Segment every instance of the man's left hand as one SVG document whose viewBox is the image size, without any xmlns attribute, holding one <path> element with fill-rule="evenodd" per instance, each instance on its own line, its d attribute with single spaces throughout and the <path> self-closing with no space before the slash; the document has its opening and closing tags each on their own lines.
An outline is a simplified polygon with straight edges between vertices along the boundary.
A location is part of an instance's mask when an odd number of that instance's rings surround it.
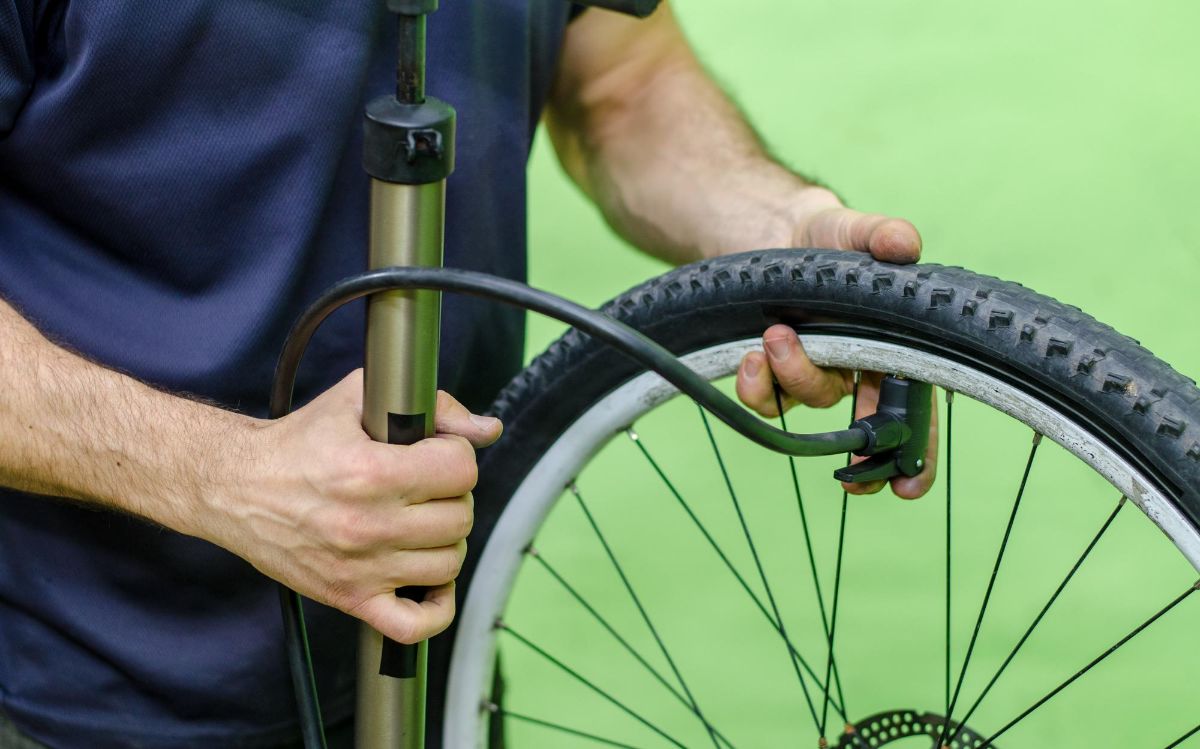
<svg viewBox="0 0 1200 749">
<path fill-rule="evenodd" d="M 775 388 L 777 382 L 785 410 L 798 403 L 815 408 L 831 408 L 854 390 L 853 373 L 847 370 L 820 368 L 811 361 L 794 330 L 786 325 L 774 325 L 763 336 L 764 349 L 746 354 L 739 368 L 736 386 L 740 400 L 765 417 L 779 416 Z M 812 186 L 802 191 L 797 201 L 795 225 L 789 246 L 828 248 L 867 252 L 878 260 L 910 264 L 920 258 L 921 237 L 911 222 L 876 214 L 866 214 L 844 207 L 831 191 Z M 935 406 L 925 469 L 916 477 L 896 477 L 890 481 L 893 493 L 902 498 L 918 498 L 928 491 L 936 475 L 937 459 L 937 414 Z M 859 386 L 856 420 L 875 412 L 881 377 L 880 373 L 863 373 Z M 887 483 L 881 481 L 861 484 L 842 484 L 852 494 L 868 494 L 880 491 Z"/>
<path fill-rule="evenodd" d="M 815 247 L 867 252 L 882 262 L 911 263 L 919 258 L 922 242 L 916 229 L 906 220 L 847 209 L 832 191 L 816 185 L 777 162 L 734 105 L 704 71 L 675 18 L 668 0 L 649 19 L 637 20 L 609 12 L 590 10 L 568 26 L 559 68 L 547 107 L 546 120 L 551 141 L 567 174 L 596 203 L 611 226 L 632 245 L 675 265 L 742 250 L 790 247 Z M 744 401 L 762 414 L 775 414 L 774 379 L 786 393 L 785 404 L 833 405 L 853 389 L 849 373 L 815 367 L 790 327 L 776 326 L 764 335 L 765 351 L 748 354 L 739 371 L 738 391 Z M 931 453 L 921 476 L 892 480 L 893 492 L 902 497 L 920 497 L 932 483 L 936 463 Z M 868 373 L 863 376 L 859 394 L 859 414 L 874 412 L 879 377 Z M 854 494 L 879 491 L 881 483 L 846 486 Z"/>
</svg>

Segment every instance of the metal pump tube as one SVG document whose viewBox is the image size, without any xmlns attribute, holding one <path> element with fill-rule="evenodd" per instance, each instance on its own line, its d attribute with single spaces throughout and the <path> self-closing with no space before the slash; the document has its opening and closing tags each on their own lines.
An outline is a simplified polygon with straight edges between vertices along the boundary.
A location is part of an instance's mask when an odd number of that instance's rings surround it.
<svg viewBox="0 0 1200 749">
<path fill-rule="evenodd" d="M 374 295 L 368 301 L 363 426 L 372 439 L 393 444 L 410 444 L 433 434 L 440 322 L 441 293 L 433 291 L 394 291 Z M 424 749 L 427 641 L 411 647 L 390 644 L 397 654 L 385 662 L 383 637 L 364 623 L 360 633 L 356 745 L 363 749 Z M 370 269 L 398 266 L 440 267 L 442 263 L 445 181 L 412 186 L 371 180 Z M 419 600 L 425 591 L 415 588 L 397 592 Z"/>
</svg>

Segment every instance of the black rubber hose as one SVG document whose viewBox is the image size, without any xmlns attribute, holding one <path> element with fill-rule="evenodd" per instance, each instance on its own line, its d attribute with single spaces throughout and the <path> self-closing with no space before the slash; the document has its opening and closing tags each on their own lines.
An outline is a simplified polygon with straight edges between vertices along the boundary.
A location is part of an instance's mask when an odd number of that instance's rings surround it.
<svg viewBox="0 0 1200 749">
<path fill-rule="evenodd" d="M 868 439 L 861 429 L 852 429 L 809 435 L 795 434 L 773 427 L 743 408 L 681 362 L 670 352 L 639 332 L 601 313 L 521 283 L 477 272 L 439 268 L 396 267 L 376 270 L 350 277 L 334 285 L 307 309 L 292 328 L 278 363 L 270 401 L 272 417 L 289 412 L 295 373 L 310 337 L 329 314 L 346 302 L 374 293 L 391 290 L 434 290 L 461 293 L 491 299 L 539 313 L 566 323 L 610 345 L 661 376 L 740 434 L 764 447 L 789 455 L 808 457 L 852 452 L 864 448 Z"/>
<path fill-rule="evenodd" d="M 321 713 L 302 607 L 304 597 L 279 583 L 278 588 L 284 625 L 284 631 L 289 670 L 293 684 L 293 691 L 296 699 L 302 737 L 305 749 L 327 749 Z"/>
<path fill-rule="evenodd" d="M 347 278 L 328 289 L 302 314 L 289 333 L 276 368 L 270 400 L 270 418 L 281 418 L 291 411 L 295 378 L 301 359 L 313 334 L 328 315 L 347 302 L 375 293 L 394 290 L 432 290 L 461 293 L 486 298 L 539 313 L 569 324 L 608 344 L 658 374 L 744 437 L 775 451 L 796 456 L 833 455 L 861 450 L 867 443 L 867 435 L 858 428 L 811 435 L 794 434 L 774 427 L 754 416 L 685 365 L 669 351 L 637 331 L 601 313 L 528 285 L 478 272 L 440 268 L 396 267 L 370 271 Z M 280 592 L 288 661 L 297 703 L 305 749 L 322 749 L 326 747 L 300 595 L 281 585 Z"/>
</svg>

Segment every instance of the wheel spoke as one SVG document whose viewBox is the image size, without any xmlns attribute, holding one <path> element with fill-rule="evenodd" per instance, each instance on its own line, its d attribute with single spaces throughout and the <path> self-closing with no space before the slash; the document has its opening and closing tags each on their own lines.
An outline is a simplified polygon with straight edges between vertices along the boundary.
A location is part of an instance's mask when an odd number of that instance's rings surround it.
<svg viewBox="0 0 1200 749">
<path fill-rule="evenodd" d="M 593 682 L 577 672 L 539 646 L 514 630 L 502 621 L 497 621 L 494 626 L 508 634 L 594 692 L 672 744 L 683 749 L 688 749 L 685 745 L 668 734 L 662 729 L 629 707 Z"/>
<path fill-rule="evenodd" d="M 530 546 L 525 553 L 539 563 L 544 570 L 616 640 L 618 644 L 632 656 L 649 674 L 689 710 L 695 712 L 697 708 L 688 701 L 687 697 L 676 688 L 637 650 L 621 635 L 617 631 L 597 609 L 590 603 L 534 548 Z M 714 728 L 717 738 L 730 749 L 733 746 L 726 737 Z"/>
<path fill-rule="evenodd" d="M 989 692 L 1043 619 L 1068 584 L 1114 521 L 1127 500 L 1123 495 L 1113 511 L 1108 517 L 1036 617 L 1030 625 L 959 723 L 960 726 L 968 724 L 970 720 Z"/>
<path fill-rule="evenodd" d="M 525 715 L 504 709 L 492 702 L 485 706 L 488 711 L 503 717 L 547 728 L 576 737 L 583 738 L 608 746 L 617 747 L 621 749 L 640 749 L 639 747 L 609 739 L 593 734 L 549 721 Z"/>
<path fill-rule="evenodd" d="M 1188 739 L 1200 732 L 1200 724 L 1195 727 L 1182 736 L 1168 745 L 1165 749 L 1173 749 L 1179 746 Z"/>
<path fill-rule="evenodd" d="M 662 481 L 670 493 L 685 512 L 716 554 L 757 608 L 788 647 L 791 655 L 798 660 L 802 668 L 814 681 L 818 687 L 824 690 L 825 686 L 809 663 L 790 641 L 783 637 L 779 622 L 773 617 L 764 604 L 693 511 L 689 504 L 682 496 L 673 483 L 647 449 L 641 437 L 631 429 L 627 431 L 627 435 Z M 833 706 L 844 720 L 848 719 L 841 702 L 833 702 Z"/>
<path fill-rule="evenodd" d="M 794 456 L 788 456 L 789 468 L 802 528 L 806 551 L 822 624 L 823 632 L 828 639 L 830 625 L 815 558 L 807 516 L 799 481 L 795 458 Z M 833 678 L 839 702 L 845 708 L 845 700 L 839 670 L 835 659 L 833 663 Z M 788 428 L 784 411 L 780 387 L 775 387 L 776 405 L 780 415 L 780 426 L 784 431 Z"/>
<path fill-rule="evenodd" d="M 985 740 L 979 749 L 985 749 L 1001 736 L 1097 665 L 1103 661 L 1186 599 L 1200 587 L 1200 582 L 1197 582 L 1137 627 L 1066 680 L 1038 700 L 1023 712 Z"/>
<path fill-rule="evenodd" d="M 946 498 L 945 517 L 945 636 L 944 681 L 945 716 L 949 721 L 951 696 L 950 692 L 951 676 L 952 634 L 951 629 L 952 597 L 952 486 L 953 407 L 954 393 L 950 389 L 945 392 L 946 404 L 946 433 L 945 456 L 946 470 L 945 491 Z"/>
<path fill-rule="evenodd" d="M 845 533 L 848 510 L 848 493 L 843 487 L 841 513 L 837 548 L 831 618 L 827 634 L 828 651 L 824 697 L 820 725 L 820 735 L 824 741 L 830 696 L 830 677 L 834 659 L 834 649 L 839 607 Z M 852 422 L 856 416 L 861 373 L 855 371 L 850 416 Z M 851 460 L 851 455 L 847 454 L 847 465 Z"/>
<path fill-rule="evenodd" d="M 1002 539 L 969 644 L 946 715 L 946 720 L 939 738 L 939 745 L 945 745 L 952 721 L 953 714 L 974 649 L 1005 552 L 1038 449 L 1043 435 L 1035 433 L 1032 445 L 1022 477 Z"/>
<path fill-rule="evenodd" d="M 697 405 L 709 441 L 739 521 L 740 526 L 768 600 L 774 618 L 778 624 L 780 633 L 788 649 L 792 668 L 797 678 L 813 720 L 814 727 L 818 727 L 817 713 L 805 679 L 796 659 L 794 646 L 788 634 L 767 576 L 751 534 L 741 506 L 713 432 L 704 409 Z M 822 724 L 819 728 L 821 736 L 825 735 Z M 828 672 L 824 681 L 828 684 L 829 678 Z"/>
<path fill-rule="evenodd" d="M 630 597 L 691 704 L 694 715 L 702 722 L 715 748 L 720 749 L 713 726 L 703 714 L 694 695 L 669 652 L 663 640 L 613 551 L 584 500 L 576 484 L 572 483 L 569 487 L 583 513 Z"/>
</svg>

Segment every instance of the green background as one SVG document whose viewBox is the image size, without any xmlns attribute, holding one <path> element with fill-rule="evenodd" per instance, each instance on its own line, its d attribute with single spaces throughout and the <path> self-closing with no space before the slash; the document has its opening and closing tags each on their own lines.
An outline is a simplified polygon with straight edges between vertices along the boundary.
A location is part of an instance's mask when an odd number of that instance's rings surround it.
<svg viewBox="0 0 1200 749">
<path fill-rule="evenodd" d="M 1080 307 L 1136 339 L 1187 375 L 1200 373 L 1195 289 L 1200 278 L 1200 96 L 1199 4 L 1192 2 L 834 2 L 830 0 L 679 0 L 675 9 L 706 65 L 743 107 L 780 159 L 834 187 L 853 207 L 910 218 L 923 233 L 926 258 L 1013 280 Z M 811 721 L 777 641 L 688 533 L 666 494 L 627 442 L 617 441 L 579 481 L 679 660 L 687 665 L 698 700 L 738 747 L 816 746 Z M 942 709 L 941 541 L 945 488 L 940 482 L 929 499 L 907 504 L 885 495 L 852 502 L 839 653 L 852 720 L 886 708 Z M 995 729 L 1191 582 L 1192 572 L 1142 518 L 1127 511 L 978 715 L 979 730 Z M 999 746 L 1162 747 L 1200 720 L 1194 640 L 1200 612 L 1193 603 L 1122 652 L 1015 730 Z M 1043 447 L 961 699 L 973 698 L 1116 502 L 1112 491 L 1051 444 Z M 625 247 L 561 173 L 543 137 L 531 165 L 531 281 L 593 306 L 666 268 Z M 956 411 L 956 429 L 987 435 L 955 450 L 956 534 L 955 664 L 960 662 L 1028 448 L 1028 432 L 966 402 Z M 507 617 L 546 646 L 659 719 L 691 747 L 712 745 L 660 687 L 644 678 L 543 574 L 526 571 Z M 718 433 L 785 615 L 816 655 L 820 640 L 785 461 L 740 447 L 734 435 Z M 638 428 L 749 577 L 754 571 L 693 408 L 674 402 Z M 513 708 L 640 746 L 668 746 L 509 641 Z M 658 654 L 577 510 L 564 501 L 537 542 L 649 657 Z M 840 494 L 826 477 L 833 464 L 814 461 L 801 466 L 819 561 L 826 574 L 833 564 Z M 544 729 L 511 725 L 518 747 L 595 746 Z M 538 352 L 562 330 L 552 322 L 530 321 L 530 354 Z M 806 430 L 838 425 L 845 413 L 797 415 Z"/>
</svg>

